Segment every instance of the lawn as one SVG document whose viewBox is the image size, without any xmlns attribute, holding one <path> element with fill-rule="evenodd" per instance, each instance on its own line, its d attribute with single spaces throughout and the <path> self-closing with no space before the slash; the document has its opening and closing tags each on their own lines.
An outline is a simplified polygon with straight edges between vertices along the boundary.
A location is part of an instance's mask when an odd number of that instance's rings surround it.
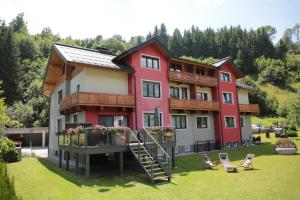
<svg viewBox="0 0 300 200">
<path fill-rule="evenodd" d="M 204 169 L 200 160 L 199 155 L 183 156 L 176 159 L 178 168 L 174 171 L 173 176 L 172 183 L 154 186 L 150 184 L 146 176 L 142 174 L 130 173 L 122 177 L 96 178 L 88 180 L 83 177 L 78 177 L 43 159 L 31 158 L 27 158 L 18 163 L 7 164 L 10 175 L 14 176 L 17 194 L 21 196 L 23 200 L 48 199 L 60 200 L 61 199 L 83 200 L 96 199 L 159 199 L 225 199 L 238 200 L 243 199 L 247 200 L 260 199 L 281 199 L 290 200 L 300 199 L 300 158 L 299 154 L 291 156 L 281 156 L 275 154 L 272 143 L 276 140 L 273 137 L 270 139 L 263 138 L 265 144 L 238 150 L 232 150 L 228 151 L 231 160 L 237 165 L 241 163 L 247 153 L 255 153 L 254 170 L 243 171 L 242 169 L 237 173 L 227 173 L 222 169 L 210 171 Z M 217 160 L 217 152 L 212 152 L 208 155 L 214 160 Z M 300 148 L 300 138 L 295 138 L 294 140 Z"/>
</svg>

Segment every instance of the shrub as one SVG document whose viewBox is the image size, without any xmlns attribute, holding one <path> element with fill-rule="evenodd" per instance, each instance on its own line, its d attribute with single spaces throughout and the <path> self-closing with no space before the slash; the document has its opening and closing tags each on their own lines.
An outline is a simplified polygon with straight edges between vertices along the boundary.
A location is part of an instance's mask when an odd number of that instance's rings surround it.
<svg viewBox="0 0 300 200">
<path fill-rule="evenodd" d="M 290 139 L 284 138 L 280 138 L 282 139 L 278 139 L 275 144 L 277 146 L 275 147 L 286 148 L 297 148 L 296 144 L 292 141 Z"/>
<path fill-rule="evenodd" d="M 15 144 L 12 140 L 10 140 L 6 137 L 0 137 L 0 159 L 2 158 L 4 162 L 16 162 L 21 160 L 21 153 L 16 149 Z"/>
<path fill-rule="evenodd" d="M 287 134 L 288 137 L 298 137 L 298 135 L 297 131 L 293 130 L 287 130 L 286 134 Z"/>
<path fill-rule="evenodd" d="M 17 200 L 21 198 L 18 198 L 15 192 L 14 184 L 14 180 L 10 178 L 7 172 L 7 169 L 5 163 L 0 159 L 0 195 L 0 199 L 10 200 Z"/>
</svg>

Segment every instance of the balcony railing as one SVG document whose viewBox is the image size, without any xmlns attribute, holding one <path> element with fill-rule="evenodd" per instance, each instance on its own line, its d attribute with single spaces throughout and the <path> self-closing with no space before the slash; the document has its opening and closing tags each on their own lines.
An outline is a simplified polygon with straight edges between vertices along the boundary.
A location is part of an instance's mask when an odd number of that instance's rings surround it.
<svg viewBox="0 0 300 200">
<path fill-rule="evenodd" d="M 219 109 L 219 103 L 216 101 L 209 101 L 191 100 L 174 99 L 170 99 L 170 108 L 173 109 L 191 110 L 203 110 L 214 111 L 218 111 Z"/>
<path fill-rule="evenodd" d="M 169 71 L 169 80 L 171 81 L 183 83 L 189 83 L 199 85 L 215 87 L 217 86 L 217 80 L 215 77 L 205 76 L 198 75 L 193 73 L 185 72 Z"/>
<path fill-rule="evenodd" d="M 259 106 L 258 104 L 239 104 L 239 108 L 240 112 L 249 113 L 258 114 L 260 113 Z"/>
<path fill-rule="evenodd" d="M 60 106 L 60 110 L 62 111 L 70 108 L 76 106 L 100 106 L 119 107 L 134 107 L 135 105 L 134 95 L 120 95 L 116 94 L 98 93 L 80 92 L 76 92 L 66 97 L 61 101 Z"/>
</svg>

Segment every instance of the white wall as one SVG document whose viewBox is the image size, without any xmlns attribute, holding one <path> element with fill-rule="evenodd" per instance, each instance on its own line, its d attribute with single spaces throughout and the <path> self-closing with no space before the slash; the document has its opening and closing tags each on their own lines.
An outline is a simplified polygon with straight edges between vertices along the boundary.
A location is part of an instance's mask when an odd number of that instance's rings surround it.
<svg viewBox="0 0 300 200">
<path fill-rule="evenodd" d="M 120 94 L 124 94 L 124 95 L 128 94 L 128 74 L 127 72 L 123 72 L 108 70 L 99 69 L 85 68 L 84 70 L 74 77 L 71 81 L 71 93 L 73 93 L 77 91 L 77 84 L 80 84 L 80 91 L 85 92 L 105 93 Z"/>
<path fill-rule="evenodd" d="M 49 129 L 49 156 L 54 156 L 56 150 L 58 150 L 58 143 L 57 145 L 58 140 L 56 135 L 57 129 L 57 119 L 60 118 L 62 119 L 62 128 L 64 128 L 65 120 L 65 119 L 64 115 L 61 115 L 59 111 L 60 107 L 60 106 L 58 103 L 57 92 L 62 89 L 63 92 L 62 93 L 63 99 L 66 95 L 66 83 L 65 81 L 59 85 L 53 92 L 50 97 L 50 110 Z"/>
<path fill-rule="evenodd" d="M 240 89 L 240 88 L 236 91 L 238 91 L 238 99 L 240 104 L 249 104 L 249 101 L 248 90 L 244 89 Z"/>
<path fill-rule="evenodd" d="M 208 101 L 212 101 L 212 97 L 211 88 L 205 87 L 196 86 L 196 92 L 202 92 L 207 93 L 208 99 Z"/>
</svg>

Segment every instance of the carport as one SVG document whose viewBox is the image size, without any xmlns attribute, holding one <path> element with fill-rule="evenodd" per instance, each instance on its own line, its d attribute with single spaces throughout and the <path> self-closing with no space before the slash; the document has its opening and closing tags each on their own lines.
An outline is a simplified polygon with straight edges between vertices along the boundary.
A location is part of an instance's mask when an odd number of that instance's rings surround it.
<svg viewBox="0 0 300 200">
<path fill-rule="evenodd" d="M 9 128 L 5 129 L 2 133 L 2 135 L 9 138 L 17 143 L 21 143 L 22 146 L 39 146 L 44 147 L 48 146 L 48 142 L 49 140 L 48 136 L 49 130 L 48 132 L 48 127 L 35 127 L 31 128 Z"/>
</svg>

